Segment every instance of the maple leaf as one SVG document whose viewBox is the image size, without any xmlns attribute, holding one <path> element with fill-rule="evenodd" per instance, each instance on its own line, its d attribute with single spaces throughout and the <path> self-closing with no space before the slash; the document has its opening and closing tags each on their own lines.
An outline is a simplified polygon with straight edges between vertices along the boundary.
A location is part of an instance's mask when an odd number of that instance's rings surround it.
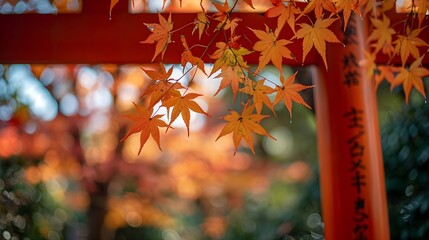
<svg viewBox="0 0 429 240">
<path fill-rule="evenodd" d="M 406 103 L 408 103 L 410 93 L 413 86 L 417 90 L 426 98 L 423 81 L 422 82 L 422 77 L 429 75 L 429 71 L 427 68 L 421 67 L 422 61 L 424 55 L 417 59 L 410 65 L 409 69 L 405 68 L 406 67 L 401 67 L 399 73 L 394 80 L 391 85 L 391 90 L 402 83 L 406 98 Z"/>
<path fill-rule="evenodd" d="M 238 66 L 243 69 L 247 68 L 247 63 L 244 61 L 243 56 L 251 53 L 247 48 L 242 47 L 234 41 L 228 43 L 222 42 L 217 42 L 216 44 L 217 50 L 209 57 L 216 60 L 213 66 L 212 70 L 210 74 L 211 75 L 218 70 L 224 66 Z M 236 36 L 233 40 L 238 38 Z"/>
<path fill-rule="evenodd" d="M 289 3 L 288 6 L 284 5 L 282 0 L 271 0 L 271 3 L 275 6 L 270 8 L 266 11 L 264 15 L 267 17 L 271 18 L 278 17 L 277 20 L 277 27 L 278 29 L 282 29 L 285 23 L 287 22 L 294 33 L 295 33 L 295 14 L 299 14 L 298 10 L 293 3 Z"/>
<path fill-rule="evenodd" d="M 119 1 L 120 0 L 111 0 L 110 3 L 110 7 L 109 12 L 111 18 L 112 11 L 114 7 Z"/>
<path fill-rule="evenodd" d="M 420 28 L 421 24 L 429 11 L 429 1 L 427 0 L 415 0 L 413 1 L 415 9 L 416 10 L 419 22 L 419 26 Z"/>
<path fill-rule="evenodd" d="M 194 112 L 203 114 L 210 117 L 193 99 L 197 97 L 202 96 L 201 94 L 193 93 L 189 93 L 183 96 L 178 92 L 173 92 L 171 97 L 163 102 L 163 105 L 168 108 L 173 107 L 170 120 L 169 127 L 174 122 L 179 115 L 181 115 L 184 122 L 187 128 L 188 137 L 189 135 L 190 110 L 194 111 Z"/>
<path fill-rule="evenodd" d="M 171 98 L 172 94 L 179 91 L 176 89 L 182 89 L 184 88 L 181 84 L 177 82 L 161 81 L 157 81 L 150 85 L 149 85 L 143 95 L 144 96 L 150 96 L 149 108 L 150 107 L 152 107 L 160 101 L 164 101 L 170 98 Z"/>
<path fill-rule="evenodd" d="M 271 1 L 274 6 L 266 11 L 264 15 L 271 18 L 276 17 L 278 17 L 277 26 L 278 31 L 280 31 L 283 27 L 286 21 L 294 33 L 296 32 L 295 29 L 295 22 L 296 20 L 295 15 L 299 14 L 300 13 L 298 9 L 296 8 L 295 4 L 291 2 L 286 6 L 283 2 L 282 0 L 271 0 Z M 274 35 L 278 36 L 278 33 Z"/>
<path fill-rule="evenodd" d="M 250 6 L 250 7 L 254 9 L 254 8 L 252 0 L 242 0 Z"/>
<path fill-rule="evenodd" d="M 317 19 L 321 19 L 322 17 L 323 11 L 324 9 L 332 13 L 336 13 L 336 9 L 334 3 L 330 0 L 311 0 L 303 11 L 304 14 L 307 14 L 314 10 L 315 15 Z"/>
<path fill-rule="evenodd" d="M 362 16 L 361 15 L 359 7 L 359 0 L 336 0 L 335 2 L 337 10 L 337 13 L 341 11 L 343 11 L 344 27 L 344 31 L 345 31 L 348 24 L 348 21 L 350 17 L 352 11 L 353 11 L 360 16 Z"/>
<path fill-rule="evenodd" d="M 126 118 L 132 121 L 134 123 L 130 127 L 127 134 L 120 141 L 125 141 L 129 136 L 135 133 L 141 132 L 140 137 L 140 146 L 138 154 L 139 155 L 142 149 L 150 136 L 154 139 L 157 144 L 159 149 L 162 151 L 160 144 L 159 128 L 168 126 L 164 121 L 160 119 L 163 115 L 159 115 L 151 116 L 154 110 L 151 108 L 148 110 L 145 108 L 137 105 L 133 103 L 137 112 L 128 114 L 124 116 Z"/>
<path fill-rule="evenodd" d="M 195 19 L 195 26 L 192 32 L 192 35 L 196 29 L 198 29 L 199 37 L 200 40 L 202 35 L 202 34 L 204 31 L 204 29 L 211 23 L 208 20 L 205 12 L 199 12 L 197 15 L 197 19 Z"/>
<path fill-rule="evenodd" d="M 375 46 L 375 53 L 376 53 L 383 48 L 383 46 L 392 44 L 392 35 L 396 33 L 394 29 L 390 27 L 390 20 L 384 13 L 383 15 L 382 20 L 375 18 L 370 18 L 370 19 L 372 23 L 375 28 L 371 33 L 367 41 L 370 42 L 376 40 L 377 40 L 377 42 Z"/>
<path fill-rule="evenodd" d="M 282 0 L 271 0 L 273 7 L 270 8 L 263 14 L 267 17 L 272 18 L 280 16 L 283 13 L 284 9 L 286 6 L 284 5 Z"/>
<path fill-rule="evenodd" d="M 375 54 L 371 52 L 365 51 L 365 55 L 364 59 L 359 61 L 359 66 L 364 68 L 366 69 L 366 73 L 365 76 L 367 79 L 372 80 L 372 78 L 376 69 L 375 58 Z"/>
<path fill-rule="evenodd" d="M 173 70 L 173 66 L 166 72 L 164 65 L 160 62 L 160 68 L 157 70 L 142 69 L 154 82 L 150 85 L 148 87 L 143 94 L 143 96 L 147 96 L 151 95 L 149 107 L 153 107 L 156 103 L 162 100 L 165 100 L 171 97 L 171 91 L 177 91 L 176 89 L 185 88 L 178 82 L 169 82 L 169 78 Z"/>
<path fill-rule="evenodd" d="M 313 26 L 306 23 L 298 24 L 302 27 L 296 32 L 296 35 L 292 39 L 296 38 L 300 39 L 303 38 L 303 64 L 308 53 L 311 49 L 314 46 L 323 59 L 325 64 L 326 68 L 328 68 L 326 58 L 326 42 L 330 42 L 335 43 L 335 42 L 340 43 L 340 42 L 333 32 L 327 28 L 338 19 L 317 19 Z"/>
<path fill-rule="evenodd" d="M 247 83 L 244 87 L 239 90 L 242 92 L 251 95 L 253 98 L 253 103 L 255 107 L 258 114 L 260 114 L 262 109 L 263 105 L 266 105 L 274 114 L 274 107 L 273 103 L 269 100 L 268 94 L 274 93 L 274 89 L 268 86 L 264 86 L 265 80 L 260 80 L 256 83 L 252 81 L 248 81 L 245 83 Z"/>
<path fill-rule="evenodd" d="M 188 46 L 184 35 L 182 35 L 181 38 L 182 43 L 185 49 L 181 56 L 181 66 L 184 68 L 187 62 L 191 63 L 192 65 L 196 65 L 203 73 L 207 75 L 205 72 L 204 66 L 204 62 L 199 58 L 194 56 Z"/>
<path fill-rule="evenodd" d="M 278 40 L 276 35 L 265 25 L 266 31 L 264 31 L 248 28 L 261 40 L 254 44 L 253 49 L 260 52 L 258 69 L 256 69 L 255 74 L 262 70 L 263 67 L 267 65 L 270 60 L 278 70 L 282 73 L 282 59 L 283 57 L 291 59 L 295 59 L 293 55 L 289 49 L 284 46 L 292 42 L 284 39 Z"/>
<path fill-rule="evenodd" d="M 297 84 L 293 83 L 298 72 L 295 72 L 294 74 L 290 76 L 286 79 L 281 74 L 280 79 L 282 86 L 276 86 L 276 96 L 274 100 L 274 105 L 276 105 L 282 101 L 283 99 L 284 104 L 287 108 L 290 114 L 290 118 L 292 118 L 292 103 L 295 102 L 305 106 L 311 109 L 311 108 L 304 100 L 299 93 L 302 90 L 314 87 L 314 85 L 312 86 L 306 86 L 301 84 Z"/>
<path fill-rule="evenodd" d="M 112 15 L 112 11 L 113 9 L 119 1 L 120 0 L 110 0 L 110 5 L 109 14 L 110 16 L 109 15 L 110 19 Z M 132 0 L 132 3 L 134 7 L 134 0 Z"/>
<path fill-rule="evenodd" d="M 167 21 L 161 14 L 157 14 L 159 15 L 159 24 L 155 23 L 144 23 L 148 29 L 152 32 L 145 41 L 140 42 L 143 43 L 147 43 L 151 44 L 156 43 L 156 46 L 154 55 L 152 59 L 152 62 L 161 52 L 161 58 L 164 58 L 163 57 L 168 45 L 171 41 L 171 31 L 173 28 L 173 24 L 171 21 L 171 13 Z"/>
<path fill-rule="evenodd" d="M 377 89 L 380 83 L 384 80 L 385 80 L 390 84 L 392 84 L 393 83 L 395 78 L 395 74 L 398 70 L 399 68 L 391 66 L 377 66 L 377 70 L 378 74 L 375 75 L 375 89 Z"/>
<path fill-rule="evenodd" d="M 227 66 L 222 68 L 221 72 L 215 77 L 222 77 L 222 79 L 219 87 L 214 96 L 216 96 L 220 91 L 230 85 L 233 92 L 233 100 L 235 101 L 239 88 L 239 84 L 244 82 L 244 79 L 247 79 L 242 68 L 238 66 Z"/>
<path fill-rule="evenodd" d="M 228 19 L 225 24 L 224 26 L 224 30 L 230 29 L 231 33 L 231 36 L 234 36 L 235 34 L 235 30 L 237 26 L 238 26 L 240 21 L 241 21 L 243 20 L 239 18 L 235 18 L 231 20 Z"/>
<path fill-rule="evenodd" d="M 217 10 L 217 12 L 213 14 L 215 20 L 220 22 L 218 26 L 217 25 L 217 29 L 220 29 L 221 27 L 224 23 L 224 21 L 228 19 L 228 17 L 229 5 L 227 0 L 224 1 L 226 2 L 222 5 L 218 3 L 213 3 L 213 4 Z"/>
<path fill-rule="evenodd" d="M 223 28 L 224 30 L 231 29 L 231 35 L 234 35 L 235 31 L 235 29 L 238 25 L 238 22 L 242 20 L 238 18 L 235 18 L 231 20 L 230 17 L 229 13 L 230 11 L 228 1 L 226 0 L 224 4 L 222 5 L 217 3 L 213 3 L 218 12 L 217 12 L 213 14 L 214 18 L 214 20 L 219 21 L 219 23 L 215 29 L 215 31 L 220 29 Z"/>
<path fill-rule="evenodd" d="M 395 47 L 395 53 L 400 53 L 402 64 L 402 66 L 404 66 L 410 54 L 416 59 L 420 57 L 420 55 L 418 47 L 423 46 L 429 46 L 425 41 L 418 37 L 423 29 L 424 28 L 417 28 L 419 29 L 415 29 L 408 34 L 408 36 L 399 35 L 395 42 L 394 41 Z"/>
<path fill-rule="evenodd" d="M 160 62 L 160 66 L 158 70 L 144 69 L 143 67 L 142 69 L 152 80 L 156 80 L 167 81 L 171 75 L 173 70 L 173 65 L 167 72 L 164 65 L 164 64 Z"/>
<path fill-rule="evenodd" d="M 268 133 L 259 123 L 264 118 L 268 117 L 268 115 L 262 115 L 253 113 L 254 111 L 254 105 L 249 106 L 246 104 L 244 108 L 242 113 L 240 114 L 233 110 L 229 110 L 230 114 L 223 117 L 224 121 L 225 120 L 229 122 L 224 126 L 216 140 L 228 134 L 233 133 L 233 141 L 235 148 L 234 156 L 236 154 L 238 146 L 242 139 L 244 138 L 253 153 L 255 154 L 253 143 L 253 133 L 270 137 L 271 139 L 276 139 Z"/>
</svg>

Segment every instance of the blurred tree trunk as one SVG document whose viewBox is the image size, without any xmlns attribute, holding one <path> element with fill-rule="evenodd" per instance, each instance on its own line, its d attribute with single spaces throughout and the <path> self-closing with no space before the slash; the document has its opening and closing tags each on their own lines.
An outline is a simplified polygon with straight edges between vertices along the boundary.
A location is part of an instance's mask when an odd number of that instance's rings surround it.
<svg viewBox="0 0 429 240">
<path fill-rule="evenodd" d="M 106 239 L 106 236 L 103 236 L 102 232 L 103 232 L 104 221 L 107 211 L 108 187 L 108 182 L 95 182 L 96 186 L 96 191 L 90 195 L 90 201 L 89 208 L 87 212 L 88 230 L 88 240 L 102 240 Z"/>
</svg>

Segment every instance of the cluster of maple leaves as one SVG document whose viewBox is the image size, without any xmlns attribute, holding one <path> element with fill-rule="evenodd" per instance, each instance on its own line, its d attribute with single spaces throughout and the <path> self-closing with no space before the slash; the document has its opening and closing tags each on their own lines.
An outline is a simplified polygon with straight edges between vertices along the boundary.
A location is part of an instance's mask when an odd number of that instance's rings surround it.
<svg viewBox="0 0 429 240">
<path fill-rule="evenodd" d="M 410 12 L 404 20 L 403 31 L 397 31 L 392 27 L 386 13 L 394 7 L 395 0 L 387 0 L 380 3 L 375 0 L 310 0 L 306 3 L 292 1 L 270 0 L 273 6 L 264 13 L 267 18 L 276 18 L 278 22 L 274 30 L 265 25 L 265 29 L 254 29 L 247 27 L 259 40 L 254 43 L 251 49 L 243 47 L 241 36 L 236 33 L 237 26 L 246 24 L 234 16 L 233 11 L 239 1 L 243 1 L 253 8 L 252 0 L 236 0 L 231 7 L 226 0 L 223 4 L 212 2 L 216 11 L 208 14 L 201 3 L 201 12 L 197 13 L 193 24 L 192 33 L 197 32 L 200 40 L 204 33 L 211 39 L 200 56 L 195 56 L 183 33 L 180 37 L 183 47 L 181 63 L 184 69 L 187 64 L 193 66 L 183 74 L 190 74 L 192 69 L 200 71 L 209 76 L 215 75 L 222 79 L 215 95 L 229 86 L 235 98 L 239 94 L 247 97 L 240 97 L 241 107 L 239 111 L 232 110 L 223 119 L 227 122 L 219 134 L 218 138 L 231 134 L 236 151 L 243 138 L 254 154 L 253 139 L 255 133 L 273 138 L 259 123 L 270 115 L 260 115 L 265 106 L 275 115 L 274 106 L 280 103 L 284 103 L 292 118 L 292 103 L 296 102 L 310 108 L 298 92 L 313 87 L 294 83 L 297 72 L 287 78 L 283 76 L 282 63 L 284 58 L 296 59 L 287 45 L 297 40 L 302 41 L 302 60 L 304 64 L 307 55 L 313 46 L 322 58 L 326 67 L 326 43 L 340 43 L 334 32 L 329 29 L 334 22 L 340 19 L 343 23 L 345 32 L 352 11 L 362 17 L 369 15 L 372 29 L 368 41 L 370 48 L 366 55 L 367 60 L 362 60 L 368 69 L 367 74 L 369 79 L 375 79 L 376 86 L 385 79 L 394 87 L 402 84 L 407 100 L 413 86 L 425 97 L 422 77 L 429 74 L 429 70 L 420 65 L 429 45 L 418 37 L 424 29 L 422 23 L 426 13 L 429 9 L 429 0 L 415 0 L 411 2 Z M 140 105 L 135 104 L 136 112 L 126 115 L 133 123 L 123 140 L 132 134 L 141 132 L 139 153 L 151 135 L 160 148 L 159 128 L 171 128 L 171 125 L 180 115 L 185 123 L 189 134 L 190 111 L 209 116 L 194 100 L 202 94 L 188 92 L 190 86 L 183 86 L 178 79 L 171 78 L 172 68 L 166 70 L 164 64 L 160 63 L 158 70 L 143 70 L 153 81 L 142 96 L 148 101 Z M 186 25 L 175 29 L 171 17 L 166 18 L 159 14 L 159 23 L 144 23 L 151 34 L 142 43 L 155 45 L 155 51 L 152 62 L 160 55 L 162 59 L 174 35 L 184 30 Z M 376 54 L 383 54 L 392 59 L 399 54 L 403 66 L 376 66 L 375 61 Z M 271 62 L 280 72 L 280 85 L 260 75 L 261 70 Z M 245 59 L 248 54 L 259 54 L 259 66 L 253 71 L 246 63 Z M 280 39 L 280 32 L 285 29 L 286 24 L 294 34 L 290 39 Z M 213 64 L 210 74 L 205 71 L 203 59 L 207 54 Z M 162 115 L 157 114 L 159 108 L 166 108 L 169 122 L 162 120 Z M 215 42 L 219 34 L 224 35 L 226 40 Z M 216 27 L 212 32 L 208 32 L 209 26 L 214 22 Z M 274 102 L 270 101 L 269 94 L 275 94 Z M 276 85 L 274 88 L 267 85 L 266 80 Z M 406 66 L 410 58 L 414 59 L 410 66 Z M 306 18 L 299 23 L 295 22 L 300 18 Z M 415 15 L 417 18 L 417 24 L 413 24 Z M 257 81 L 249 76 L 259 77 Z M 117 1 L 112 1 L 112 8 Z"/>
</svg>

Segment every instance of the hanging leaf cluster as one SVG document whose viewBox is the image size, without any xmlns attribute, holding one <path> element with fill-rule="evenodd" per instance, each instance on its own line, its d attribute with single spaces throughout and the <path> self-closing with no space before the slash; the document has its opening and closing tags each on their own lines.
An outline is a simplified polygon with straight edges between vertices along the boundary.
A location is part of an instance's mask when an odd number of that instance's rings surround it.
<svg viewBox="0 0 429 240">
<path fill-rule="evenodd" d="M 392 10 L 395 0 L 386 0 L 381 4 L 375 0 L 311 0 L 307 2 L 270 0 L 271 4 L 263 14 L 266 23 L 262 29 L 249 26 L 235 15 L 237 4 L 246 4 L 253 9 L 254 0 L 234 0 L 232 5 L 227 1 L 211 2 L 213 12 L 209 13 L 203 6 L 204 0 L 200 0 L 201 11 L 195 14 L 195 21 L 184 26 L 174 26 L 174 20 L 171 15 L 158 14 L 158 23 L 144 23 L 148 37 L 141 42 L 154 48 L 152 61 L 162 61 L 165 54 L 169 54 L 169 44 L 179 40 L 183 46 L 180 63 L 183 68 L 183 76 L 189 74 L 192 83 L 196 71 L 200 71 L 208 77 L 212 76 L 222 78 L 215 95 L 227 89 L 231 90 L 235 101 L 240 101 L 240 109 L 230 110 L 228 115 L 222 117 L 226 122 L 218 138 L 231 134 L 236 152 L 243 138 L 254 154 L 254 134 L 272 137 L 261 124 L 262 120 L 276 115 L 274 107 L 279 104 L 285 106 L 292 117 L 292 107 L 294 102 L 310 108 L 299 93 L 304 90 L 313 87 L 295 83 L 297 72 L 290 76 L 284 76 L 283 69 L 284 60 L 305 64 L 308 53 L 314 48 L 328 70 L 326 44 L 342 45 L 334 32 L 345 31 L 352 13 L 370 19 L 369 51 L 365 55 L 367 59 L 358 59 L 362 66 L 367 68 L 367 77 L 377 85 L 385 79 L 394 87 L 402 85 L 408 102 L 410 92 L 413 87 L 426 97 L 422 77 L 429 75 L 429 70 L 421 64 L 429 45 L 419 37 L 426 31 L 424 24 L 428 5 L 426 0 L 411 1 L 410 13 L 405 15 L 403 23 L 393 27 L 387 13 Z M 135 104 L 136 112 L 125 116 L 133 122 L 124 140 L 131 134 L 141 132 L 140 151 L 151 135 L 160 148 L 159 128 L 172 129 L 171 124 L 180 116 L 184 120 L 189 135 L 190 111 L 209 116 L 194 100 L 202 95 L 198 93 L 188 93 L 190 86 L 183 86 L 178 79 L 171 78 L 172 68 L 166 70 L 164 64 L 160 63 L 158 70 L 142 69 L 153 81 L 143 95 L 143 103 Z M 279 73 L 280 79 L 276 80 L 265 77 L 262 73 L 268 64 L 273 64 Z M 248 65 L 245 58 L 250 55 L 259 56 L 259 63 L 256 68 Z M 385 55 L 389 61 L 389 65 L 375 65 L 376 54 Z M 200 42 L 189 45 L 185 37 L 196 33 Z M 160 108 L 166 108 L 168 117 L 166 121 L 157 113 Z M 392 65 L 398 57 L 402 63 L 397 66 Z M 289 38 L 282 37 L 284 32 L 292 33 Z M 267 115 L 262 114 L 264 108 L 273 114 Z M 290 48 L 292 44 L 302 46 L 300 49 Z M 204 64 L 213 64 L 209 71 Z M 249 37 L 253 37 L 257 41 L 249 41 Z M 112 8 L 117 1 L 112 1 Z"/>
<path fill-rule="evenodd" d="M 405 7 L 409 12 L 401 23 L 400 21 L 396 26 L 391 24 L 391 20 L 388 16 L 388 12 L 393 10 L 395 2 L 394 0 L 387 0 L 382 6 L 377 6 L 375 2 L 371 4 L 373 11 L 368 7 L 367 11 L 371 22 L 370 34 L 368 40 L 369 50 L 366 54 L 367 58 L 366 61 L 368 68 L 367 76 L 374 81 L 376 88 L 384 79 L 390 84 L 392 89 L 398 86 L 402 86 L 406 99 L 407 104 L 413 87 L 426 98 L 424 86 L 422 78 L 429 75 L 429 71 L 427 67 L 422 66 L 422 61 L 429 49 L 429 44 L 421 39 L 422 34 L 429 34 L 425 28 L 423 21 L 429 6 L 428 1 L 410 1 L 408 6 Z M 375 60 L 377 55 L 385 57 L 388 61 L 388 65 L 376 65 Z M 396 65 L 392 64 L 395 58 L 400 58 L 400 63 Z"/>
</svg>

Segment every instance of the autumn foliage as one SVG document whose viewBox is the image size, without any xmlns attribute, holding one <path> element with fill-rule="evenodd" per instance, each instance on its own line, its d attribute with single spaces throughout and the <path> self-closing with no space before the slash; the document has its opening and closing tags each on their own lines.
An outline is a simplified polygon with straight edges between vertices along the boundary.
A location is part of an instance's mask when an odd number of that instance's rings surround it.
<svg viewBox="0 0 429 240">
<path fill-rule="evenodd" d="M 266 25 L 261 29 L 248 26 L 234 15 L 238 4 L 246 4 L 253 9 L 255 0 L 234 0 L 233 4 L 212 2 L 211 12 L 204 8 L 201 0 L 201 11 L 195 14 L 194 22 L 181 26 L 175 26 L 171 15 L 159 14 L 159 23 L 145 23 L 149 36 L 141 42 L 155 49 L 152 61 L 162 61 L 164 54 L 168 54 L 169 44 L 173 41 L 181 41 L 183 45 L 181 64 L 183 68 L 183 76 L 188 75 L 191 80 L 188 86 L 183 86 L 178 79 L 171 78 L 172 69 L 167 70 L 161 62 L 157 70 L 144 70 L 153 81 L 143 95 L 142 101 L 136 105 L 136 112 L 125 116 L 134 122 L 124 140 L 131 134 L 141 132 L 141 150 L 150 135 L 160 145 L 159 128 L 171 129 L 171 125 L 180 115 L 184 121 L 189 132 L 189 117 L 190 111 L 209 116 L 194 100 L 202 95 L 192 92 L 190 86 L 197 70 L 208 76 L 214 76 L 222 79 L 216 94 L 230 88 L 234 98 L 240 102 L 240 109 L 230 110 L 228 115 L 221 117 L 227 122 L 218 138 L 231 134 L 236 152 L 243 137 L 249 147 L 254 153 L 253 140 L 255 134 L 272 137 L 261 125 L 262 120 L 276 115 L 274 105 L 284 104 L 292 118 L 292 107 L 294 102 L 310 108 L 300 95 L 300 91 L 313 87 L 294 83 L 298 72 L 290 76 L 284 76 L 282 65 L 284 59 L 303 60 L 298 64 L 305 64 L 307 55 L 314 48 L 323 60 L 324 65 L 328 70 L 326 44 L 343 45 L 335 34 L 339 30 L 345 32 L 352 14 L 357 14 L 362 20 L 369 19 L 369 36 L 366 44 L 369 48 L 365 59 L 357 59 L 360 65 L 367 68 L 367 78 L 377 86 L 381 81 L 386 80 L 394 87 L 402 85 L 407 101 L 413 87 L 426 98 L 422 77 L 429 75 L 429 70 L 421 64 L 429 45 L 419 37 L 426 31 L 423 23 L 429 6 L 426 0 L 412 1 L 406 9 L 409 13 L 403 15 L 403 21 L 393 27 L 387 13 L 394 11 L 395 0 L 387 0 L 380 4 L 375 0 L 311 0 L 306 2 L 271 0 L 271 6 L 264 11 L 265 19 L 276 19 L 276 25 Z M 281 85 L 262 75 L 261 71 L 271 62 L 279 72 Z M 247 65 L 246 56 L 252 54 L 260 56 L 257 68 Z M 188 45 L 186 36 L 197 33 L 200 44 Z M 387 65 L 379 66 L 374 62 L 377 55 L 384 55 L 388 60 Z M 280 36 L 283 31 L 293 32 L 292 37 L 286 39 Z M 167 120 L 157 113 L 162 108 L 167 109 Z M 299 43 L 302 49 L 290 49 L 290 43 Z M 250 43 L 247 36 L 255 36 L 258 40 Z M 394 58 L 399 58 L 402 64 L 394 65 Z M 205 64 L 213 64 L 211 70 L 206 69 Z M 262 115 L 264 107 L 271 115 Z M 118 2 L 112 1 L 111 8 Z"/>
</svg>

